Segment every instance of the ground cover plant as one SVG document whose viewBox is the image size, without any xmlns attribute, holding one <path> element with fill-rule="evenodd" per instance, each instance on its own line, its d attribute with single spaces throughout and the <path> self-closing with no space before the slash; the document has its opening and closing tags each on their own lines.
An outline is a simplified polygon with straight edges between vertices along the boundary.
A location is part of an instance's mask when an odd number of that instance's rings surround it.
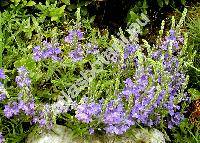
<svg viewBox="0 0 200 143">
<path fill-rule="evenodd" d="M 195 94 L 198 99 L 198 91 L 194 89 L 187 90 L 187 86 L 189 81 L 188 71 L 188 67 L 193 67 L 193 60 L 195 56 L 188 45 L 188 35 L 185 29 L 184 25 L 187 9 L 183 11 L 179 22 L 175 22 L 175 17 L 172 17 L 170 28 L 165 26 L 165 20 L 161 24 L 161 28 L 154 44 L 149 44 L 147 40 L 138 38 L 142 31 L 140 27 L 135 27 L 135 23 L 130 23 L 125 30 L 119 29 L 117 35 L 110 35 L 107 31 L 102 32 L 92 26 L 93 18 L 84 17 L 80 8 L 76 9 L 75 14 L 66 10 L 70 8 L 70 1 L 48 1 L 41 3 L 23 0 L 21 1 L 15 1 L 4 11 L 0 13 L 1 58 L 0 63 L 1 67 L 0 72 L 1 85 L 0 104 L 0 142 L 8 142 L 15 143 L 24 142 L 28 134 L 37 128 L 39 130 L 43 128 L 50 130 L 54 124 L 59 124 L 64 125 L 72 129 L 77 136 L 89 136 L 92 134 L 110 134 L 121 135 L 130 131 L 134 128 L 150 128 L 155 127 L 163 132 L 175 130 L 173 135 L 180 138 L 181 134 L 175 129 L 180 126 L 181 132 L 186 133 L 184 128 L 191 124 L 184 117 L 186 109 L 194 96 L 191 97 L 191 93 Z M 190 135 L 198 142 L 199 138 L 198 129 Z M 176 138 L 172 138 L 174 142 L 178 142 Z M 30 13 L 29 9 L 35 12 Z"/>
</svg>

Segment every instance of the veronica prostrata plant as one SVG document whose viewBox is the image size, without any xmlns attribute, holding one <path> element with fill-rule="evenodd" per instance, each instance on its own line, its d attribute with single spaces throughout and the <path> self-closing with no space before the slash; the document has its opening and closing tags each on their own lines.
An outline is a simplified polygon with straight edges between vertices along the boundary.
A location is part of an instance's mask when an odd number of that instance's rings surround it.
<svg viewBox="0 0 200 143">
<path fill-rule="evenodd" d="M 130 37 L 125 37 L 121 29 L 117 38 L 113 36 L 109 42 L 108 35 L 101 35 L 99 31 L 85 26 L 81 24 L 79 9 L 77 12 L 77 20 L 74 26 L 68 27 L 66 34 L 62 39 L 52 40 L 56 37 L 47 38 L 33 44 L 31 52 L 26 55 L 28 60 L 32 62 L 35 69 L 29 70 L 19 61 L 15 62 L 15 66 L 20 65 L 17 69 L 17 75 L 15 79 L 16 95 L 3 97 L 7 92 L 2 83 L 1 96 L 4 105 L 3 108 L 4 116 L 9 119 L 25 115 L 31 124 L 36 123 L 41 127 L 51 128 L 56 122 L 56 118 L 60 115 L 67 119 L 66 124 L 72 128 L 78 128 L 79 124 L 83 131 L 88 130 L 91 134 L 98 130 L 104 131 L 109 134 L 122 134 L 132 127 L 140 125 L 151 127 L 161 125 L 170 128 L 179 124 L 183 117 L 183 110 L 180 103 L 190 100 L 184 90 L 187 85 L 188 77 L 185 73 L 186 67 L 184 63 L 191 60 L 186 58 L 187 50 L 187 34 L 180 30 L 186 14 L 186 9 L 180 21 L 176 26 L 173 18 L 172 23 L 172 28 L 166 33 L 164 33 L 164 21 L 160 33 L 155 45 L 149 45 L 147 41 L 143 39 L 143 44 L 139 43 L 138 34 L 132 25 L 126 30 Z M 50 84 L 47 94 L 40 90 L 41 86 L 45 86 Z M 3 69 L 0 73 L 0 78 L 5 79 Z"/>
<path fill-rule="evenodd" d="M 172 25 L 170 30 L 164 35 L 164 20 L 161 27 L 160 34 L 155 45 L 149 45 L 147 41 L 143 40 L 144 44 L 140 44 L 136 31 L 130 27 L 127 31 L 130 35 L 127 39 L 121 30 L 118 38 L 112 37 L 110 50 L 112 54 L 104 56 L 106 60 L 111 62 L 106 63 L 102 60 L 98 65 L 105 64 L 108 66 L 99 71 L 94 78 L 90 78 L 88 86 L 88 90 L 81 100 L 78 104 L 75 117 L 81 122 L 89 124 L 92 129 L 103 125 L 104 130 L 108 133 L 122 134 L 128 130 L 131 126 L 136 125 L 154 126 L 161 125 L 171 129 L 174 126 L 179 124 L 184 117 L 183 114 L 184 110 L 181 105 L 181 103 L 190 100 L 185 90 L 187 86 L 188 78 L 185 71 L 187 66 L 187 62 L 191 63 L 191 59 L 186 59 L 187 49 L 187 33 L 182 32 L 181 28 L 187 11 L 185 9 L 182 17 L 177 25 L 175 23 L 174 17 L 172 17 Z M 97 60 L 98 56 L 105 55 L 106 51 L 102 51 L 104 52 L 97 54 Z M 112 77 L 107 79 L 106 76 Z M 108 82 L 102 81 L 106 79 Z M 91 92 L 90 90 L 94 91 L 96 92 Z"/>
</svg>

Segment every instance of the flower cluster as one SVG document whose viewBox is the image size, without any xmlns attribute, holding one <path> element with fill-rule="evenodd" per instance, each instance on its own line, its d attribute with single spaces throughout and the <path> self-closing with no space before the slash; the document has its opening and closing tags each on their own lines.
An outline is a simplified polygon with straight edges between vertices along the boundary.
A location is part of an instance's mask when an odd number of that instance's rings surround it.
<svg viewBox="0 0 200 143">
<path fill-rule="evenodd" d="M 118 103 L 114 103 L 117 101 L 115 100 L 111 100 L 108 104 L 105 111 L 103 121 L 106 126 L 105 129 L 107 133 L 122 134 L 127 131 L 130 127 L 130 126 L 134 125 L 134 123 L 126 113 L 126 111 L 123 106 L 123 104 L 119 99 Z"/>
<path fill-rule="evenodd" d="M 83 39 L 83 32 L 80 31 L 82 30 L 70 30 L 68 36 L 67 35 L 64 39 L 64 41 L 71 44 L 75 41 L 78 41 Z"/>
<path fill-rule="evenodd" d="M 29 73 L 25 67 L 24 66 L 20 66 L 22 67 L 17 68 L 18 72 L 18 76 L 16 76 L 15 80 L 17 84 L 23 92 L 18 95 L 18 101 L 14 101 L 10 102 L 6 105 L 4 107 L 4 113 L 7 118 L 10 118 L 14 116 L 15 115 L 19 115 L 21 113 L 25 113 L 25 115 L 32 116 L 34 115 L 35 105 L 34 100 L 31 96 L 25 97 L 26 94 L 30 94 L 28 93 L 31 83 L 31 81 L 29 77 Z M 29 89 L 27 90 L 22 90 L 24 89 Z"/>
<path fill-rule="evenodd" d="M 51 128 L 56 121 L 57 115 L 64 113 L 75 114 L 74 117 L 80 122 L 88 124 L 89 133 L 93 134 L 96 128 L 102 126 L 106 133 L 120 135 L 126 132 L 131 126 L 136 125 L 152 126 L 159 125 L 161 121 L 165 121 L 166 125 L 169 129 L 178 124 L 183 118 L 180 101 L 187 99 L 184 90 L 187 84 L 187 77 L 184 72 L 181 51 L 186 41 L 179 33 L 171 28 L 168 35 L 155 45 L 151 46 L 147 42 L 142 45 L 131 35 L 128 40 L 124 35 L 120 35 L 120 39 L 113 36 L 111 42 L 111 48 L 102 48 L 100 52 L 97 45 L 89 42 L 83 41 L 84 37 L 84 33 L 80 30 L 71 30 L 64 40 L 70 48 L 69 55 L 73 62 L 81 61 L 85 56 L 89 56 L 84 61 L 79 64 L 73 64 L 72 68 L 61 67 L 67 63 L 59 64 L 59 77 L 63 78 L 61 69 L 68 70 L 74 70 L 78 65 L 81 70 L 83 66 L 90 67 L 91 71 L 87 69 L 87 73 L 79 72 L 85 78 L 74 77 L 78 79 L 76 84 L 81 87 L 76 88 L 75 84 L 72 86 L 80 96 L 72 96 L 68 99 L 68 95 L 59 99 L 52 104 L 39 103 L 35 102 L 35 98 L 31 93 L 31 81 L 28 70 L 24 66 L 17 68 L 18 74 L 15 79 L 18 87 L 17 90 L 21 90 L 17 101 L 14 97 L 10 98 L 3 108 L 4 115 L 8 118 L 15 116 L 23 115 L 28 116 L 32 123 L 37 124 L 41 127 Z M 33 48 L 34 61 L 38 61 L 49 58 L 55 61 L 62 60 L 59 56 L 62 52 L 58 43 L 53 44 L 43 40 L 42 46 L 37 46 Z M 7 93 L 2 83 L 0 81 L 0 101 L 5 99 Z M 0 78 L 5 79 L 6 77 L 3 70 L 0 68 Z M 65 87 L 56 87 L 53 92 Z M 51 82 L 59 85 L 55 80 Z M 84 92 L 80 92 L 80 89 L 84 89 Z M 58 82 L 63 82 L 63 80 L 59 80 Z M 0 133 L 0 142 L 2 137 Z M 92 62 L 88 61 L 92 58 Z M 82 96 L 84 97 L 78 102 Z M 70 76 L 70 79 L 75 79 Z M 87 65 L 89 62 L 90 66 Z M 71 86 L 69 89 L 72 90 Z M 68 112 L 70 110 L 73 112 Z"/>
<path fill-rule="evenodd" d="M 69 56 L 73 61 L 74 62 L 81 61 L 84 57 L 84 51 L 81 43 L 81 39 L 82 41 L 84 37 L 84 32 L 81 32 L 81 30 L 70 30 L 68 35 L 64 38 L 64 41 L 69 44 L 71 45 L 69 46 L 76 47 L 74 50 L 70 51 Z M 90 43 L 86 43 L 84 46 L 86 49 L 86 53 L 89 54 L 95 54 L 99 53 L 98 46 L 93 44 L 89 42 Z"/>
<path fill-rule="evenodd" d="M 135 69 L 135 71 L 131 78 L 130 76 L 124 80 L 125 86 L 121 92 L 115 99 L 108 100 L 109 102 L 104 103 L 102 102 L 97 104 L 93 102 L 88 102 L 89 100 L 77 106 L 76 111 L 75 117 L 79 120 L 86 123 L 90 123 L 94 119 L 100 117 L 104 117 L 97 119 L 101 122 L 105 124 L 105 128 L 104 128 L 107 133 L 122 134 L 127 131 L 130 127 L 136 123 L 141 124 L 148 126 L 158 125 L 162 119 L 164 121 L 164 117 L 168 116 L 167 120 L 168 128 L 172 128 L 174 125 L 178 125 L 183 118 L 183 116 L 180 110 L 180 106 L 177 104 L 184 100 L 185 100 L 184 92 L 185 86 L 187 83 L 187 78 L 185 74 L 182 69 L 181 57 L 178 56 L 180 49 L 183 45 L 183 38 L 178 38 L 174 30 L 170 30 L 169 36 L 165 37 L 165 41 L 161 41 L 161 45 L 156 45 L 151 51 L 147 50 L 147 54 L 143 52 L 138 44 L 122 44 L 125 46 L 123 51 L 124 51 L 122 59 L 125 60 L 123 64 L 127 64 L 126 59 L 131 58 Z M 92 133 L 95 131 L 90 128 L 90 132 Z M 98 108 L 104 106 L 106 103 L 106 108 Z M 149 48 L 150 45 L 145 45 Z"/>
<path fill-rule="evenodd" d="M 23 114 L 30 117 L 32 119 L 32 123 L 38 123 L 40 127 L 46 127 L 50 129 L 51 128 L 53 123 L 52 121 L 53 116 L 54 116 L 61 113 L 69 111 L 67 109 L 68 106 L 66 102 L 65 103 L 63 99 L 57 100 L 59 101 L 51 105 L 46 104 L 45 106 L 39 105 L 38 107 L 35 103 L 34 98 L 30 92 L 30 87 L 31 81 L 29 77 L 29 73 L 25 67 L 23 66 L 22 66 L 17 69 L 19 75 L 17 76 L 15 81 L 20 88 L 20 92 L 21 91 L 18 95 L 18 99 L 17 101 L 13 101 L 13 100 L 4 105 L 4 113 L 5 117 L 10 118 L 11 118 L 18 115 Z M 4 85 L 0 83 L 0 89 L 2 93 L 1 98 L 1 99 L 5 98 L 5 94 L 6 92 L 3 86 Z"/>
<path fill-rule="evenodd" d="M 84 51 L 83 50 L 81 47 L 81 45 L 77 45 L 79 46 L 74 50 L 72 50 L 69 54 L 70 57 L 74 62 L 81 61 L 83 58 Z"/>
<path fill-rule="evenodd" d="M 177 57 L 174 53 L 179 51 L 179 45 L 183 43 L 176 41 L 175 33 L 174 30 L 170 30 L 170 35 L 166 37 L 166 39 L 161 46 L 157 47 L 156 51 L 152 55 L 152 57 L 148 57 L 141 53 L 140 61 L 136 56 L 135 60 L 137 61 L 135 75 L 132 75 L 136 82 L 134 82 L 128 77 L 125 82 L 125 87 L 122 93 L 128 101 L 131 96 L 134 96 L 133 106 L 131 110 L 131 117 L 138 122 L 151 126 L 158 123 L 157 117 L 160 117 L 160 112 L 159 114 L 158 109 L 166 109 L 171 117 L 171 119 L 168 126 L 170 127 L 179 123 L 183 117 L 180 112 L 180 106 L 177 105 L 177 101 L 184 87 L 185 83 L 187 83 L 186 75 L 182 72 L 180 68 L 181 66 Z M 179 101 L 180 100 L 184 100 L 184 97 L 180 97 Z M 148 58 L 151 58 L 155 61 L 150 60 L 148 61 Z M 146 57 L 147 58 L 146 60 L 141 60 Z M 169 51 L 172 50 L 173 52 Z"/>
<path fill-rule="evenodd" d="M 35 114 L 32 121 L 34 123 L 38 123 L 40 127 L 45 127 L 49 129 L 51 129 L 53 124 L 52 119 L 54 115 L 52 114 L 51 107 L 49 104 L 45 104 L 43 107 L 41 104 L 42 108 L 38 109 Z"/>
<path fill-rule="evenodd" d="M 183 37 L 179 36 L 178 39 L 175 34 L 176 34 L 175 30 L 171 29 L 169 32 L 169 36 L 166 36 L 164 41 L 162 43 L 160 47 L 161 49 L 166 51 L 169 50 L 169 46 L 173 46 L 173 52 L 174 52 L 181 47 L 178 46 L 181 44 L 183 44 L 184 40 Z"/>
<path fill-rule="evenodd" d="M 95 54 L 99 53 L 99 50 L 97 45 L 93 45 L 92 43 L 87 43 L 85 47 L 87 48 L 87 49 L 86 53 L 89 54 Z"/>
<path fill-rule="evenodd" d="M 92 117 L 94 116 L 98 116 L 100 114 L 101 110 L 101 108 L 102 108 L 100 104 L 94 102 L 88 103 L 87 102 L 87 98 L 83 99 L 85 100 L 84 103 L 81 104 L 77 106 L 76 110 L 76 114 L 75 117 L 79 120 L 83 122 L 88 123 L 92 121 Z"/>
<path fill-rule="evenodd" d="M 26 115 L 33 116 L 35 111 L 34 112 L 35 107 L 35 103 L 34 102 L 30 102 L 26 103 L 22 100 L 17 101 L 19 102 L 13 102 L 8 104 L 4 106 L 4 115 L 8 118 L 10 118 L 14 116 L 15 115 L 19 115 L 20 111 L 26 114 Z"/>
<path fill-rule="evenodd" d="M 124 49 L 124 59 L 126 59 L 131 55 L 135 53 L 135 52 L 139 47 L 139 45 L 137 44 L 133 44 L 135 45 L 129 44 L 131 45 L 126 45 Z"/>
<path fill-rule="evenodd" d="M 84 52 L 82 48 L 82 46 L 79 41 L 83 39 L 83 32 L 82 32 L 79 30 L 70 30 L 68 36 L 67 35 L 64 39 L 65 42 L 70 44 L 71 46 L 75 46 L 76 48 L 69 53 L 69 57 L 73 60 L 73 62 L 81 61 L 83 58 Z"/>
<path fill-rule="evenodd" d="M 22 66 L 17 69 L 18 70 L 18 74 L 20 75 L 16 76 L 15 80 L 17 84 L 20 88 L 26 87 L 30 87 L 31 81 L 29 77 L 28 76 L 29 73 L 24 66 Z"/>
<path fill-rule="evenodd" d="M 37 46 L 33 48 L 33 52 L 34 60 L 37 61 L 37 62 L 43 60 L 41 59 L 45 59 L 49 58 L 55 61 L 59 61 L 62 59 L 59 56 L 59 54 L 63 53 L 62 52 L 59 46 L 59 43 L 57 43 L 53 44 L 46 41 L 43 41 L 43 45 L 41 46 Z"/>
</svg>

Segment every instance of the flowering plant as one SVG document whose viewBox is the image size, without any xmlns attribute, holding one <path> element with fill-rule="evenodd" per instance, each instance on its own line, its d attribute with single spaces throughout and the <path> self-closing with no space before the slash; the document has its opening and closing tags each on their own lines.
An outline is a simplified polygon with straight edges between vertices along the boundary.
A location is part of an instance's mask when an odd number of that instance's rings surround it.
<svg viewBox="0 0 200 143">
<path fill-rule="evenodd" d="M 106 87 L 110 91 L 106 93 L 105 97 L 94 95 L 95 93 L 88 91 L 87 97 L 84 96 L 77 108 L 75 117 L 82 122 L 92 124 L 98 119 L 98 123 L 104 123 L 104 130 L 108 133 L 122 134 L 133 125 L 138 124 L 149 126 L 155 126 L 161 124 L 165 125 L 171 129 L 174 125 L 178 125 L 183 118 L 183 110 L 180 103 L 183 101 L 188 101 L 189 99 L 185 90 L 188 80 L 188 76 L 184 73 L 185 63 L 189 60 L 185 58 L 185 52 L 187 48 L 187 38 L 186 33 L 183 35 L 180 30 L 181 24 L 186 13 L 186 9 L 179 23 L 175 26 L 174 20 L 170 31 L 167 36 L 163 37 L 164 21 L 162 24 L 161 34 L 157 41 L 157 45 L 150 46 L 147 41 L 143 40 L 144 44 L 140 45 L 138 39 L 133 31 L 135 29 L 127 29 L 127 30 L 131 37 L 126 38 L 121 31 L 119 38 L 113 37 L 111 41 L 112 49 L 111 47 L 112 54 L 105 57 L 108 58 L 107 63 L 101 61 L 99 64 L 107 64 L 107 66 L 112 66 L 113 71 L 107 70 L 106 74 L 111 74 L 112 78 L 116 80 L 109 79 L 110 85 Z M 94 85 L 97 80 L 101 82 L 99 78 L 103 76 L 101 73 L 105 73 L 105 69 L 101 68 L 95 78 L 90 78 L 89 86 L 89 88 L 95 88 L 96 92 L 103 90 L 102 87 L 98 88 L 98 84 L 94 87 L 90 86 L 90 85 Z M 122 80 L 125 85 L 121 84 Z M 92 101 L 96 99 L 96 103 Z M 98 98 L 101 98 L 100 103 Z"/>
<path fill-rule="evenodd" d="M 0 78 L 6 82 L 0 84 L 1 88 L 0 100 L 3 104 L 3 112 L 5 117 L 12 120 L 14 117 L 26 116 L 31 125 L 36 123 L 41 127 L 51 128 L 56 122 L 56 118 L 61 114 L 63 119 L 68 119 L 66 124 L 72 128 L 76 128 L 80 125 L 91 134 L 98 130 L 104 131 L 109 134 L 122 134 L 132 127 L 141 125 L 150 127 L 154 126 L 163 125 L 171 129 L 174 125 L 178 125 L 183 118 L 183 110 L 181 103 L 189 100 L 185 91 L 188 81 L 188 77 L 185 71 L 186 67 L 185 63 L 191 60 L 186 58 L 187 50 L 187 34 L 180 30 L 186 14 L 186 9 L 179 23 L 176 26 L 174 20 L 172 20 L 172 26 L 168 33 L 164 34 L 164 21 L 162 24 L 160 35 L 157 40 L 156 45 L 149 45 L 147 41 L 143 39 L 143 45 L 139 41 L 138 35 L 132 24 L 126 31 L 129 36 L 127 38 L 121 29 L 117 38 L 113 36 L 109 41 L 108 34 L 102 35 L 98 30 L 84 27 L 80 21 L 80 12 L 78 8 L 77 15 L 77 20 L 74 26 L 68 27 L 68 33 L 61 39 L 55 37 L 47 38 L 39 42 L 33 42 L 25 56 L 15 62 L 15 67 L 17 67 L 17 75 L 15 79 L 15 83 L 8 88 L 6 78 L 10 78 L 3 71 L 7 69 L 0 69 Z M 31 66 L 27 65 L 32 62 Z"/>
</svg>

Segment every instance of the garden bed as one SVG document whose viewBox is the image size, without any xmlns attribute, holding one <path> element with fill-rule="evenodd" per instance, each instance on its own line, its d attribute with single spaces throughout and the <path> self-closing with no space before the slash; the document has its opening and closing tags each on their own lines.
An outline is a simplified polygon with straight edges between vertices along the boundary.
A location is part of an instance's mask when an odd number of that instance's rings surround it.
<svg viewBox="0 0 200 143">
<path fill-rule="evenodd" d="M 194 9 L 186 8 L 189 3 L 175 1 L 159 0 L 155 3 L 151 1 L 122 1 L 118 3 L 111 0 L 103 1 L 80 1 L 58 0 L 35 1 L 21 0 L 13 0 L 9 1 L 1 1 L 0 26 L 0 92 L 0 117 L 0 142 L 17 143 L 25 142 L 29 143 L 56 142 L 62 143 L 79 142 L 131 142 L 135 143 L 144 142 L 156 143 L 173 142 L 200 142 L 199 132 L 200 94 L 199 90 L 200 84 L 200 73 L 198 61 L 199 53 L 199 38 L 198 29 L 199 20 L 191 13 L 198 12 L 198 8 Z M 173 12 L 167 13 L 180 5 L 180 13 Z"/>
</svg>

